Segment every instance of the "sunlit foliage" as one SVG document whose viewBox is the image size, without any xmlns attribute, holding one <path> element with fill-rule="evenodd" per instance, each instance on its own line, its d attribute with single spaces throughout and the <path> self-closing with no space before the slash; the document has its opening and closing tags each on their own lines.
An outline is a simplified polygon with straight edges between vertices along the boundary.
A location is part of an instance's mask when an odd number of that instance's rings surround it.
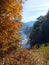
<svg viewBox="0 0 49 65">
<path fill-rule="evenodd" d="M 19 32 L 18 32 L 21 25 L 21 17 L 22 19 L 21 13 L 22 7 L 22 3 L 19 2 L 19 0 L 0 0 L 0 51 L 6 51 L 10 48 L 19 46 L 18 45 L 18 41 L 19 42 L 21 38 Z"/>
</svg>

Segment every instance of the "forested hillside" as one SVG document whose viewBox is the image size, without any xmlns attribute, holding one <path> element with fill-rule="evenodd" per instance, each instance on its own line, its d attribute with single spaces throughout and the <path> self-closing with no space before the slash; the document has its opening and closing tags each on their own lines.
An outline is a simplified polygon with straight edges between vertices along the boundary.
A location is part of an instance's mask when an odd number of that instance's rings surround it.
<svg viewBox="0 0 49 65">
<path fill-rule="evenodd" d="M 49 10 L 48 12 L 45 16 L 41 16 L 37 18 L 37 20 L 34 24 L 30 32 L 29 33 L 30 42 L 31 46 L 37 45 L 38 47 L 42 44 L 46 45 L 45 46 L 49 45 L 46 43 L 49 43 Z"/>
</svg>

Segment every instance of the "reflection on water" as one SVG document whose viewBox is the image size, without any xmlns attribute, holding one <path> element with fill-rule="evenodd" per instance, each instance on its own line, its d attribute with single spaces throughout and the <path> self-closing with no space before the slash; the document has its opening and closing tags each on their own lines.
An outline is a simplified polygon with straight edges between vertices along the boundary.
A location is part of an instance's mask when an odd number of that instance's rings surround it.
<svg viewBox="0 0 49 65">
<path fill-rule="evenodd" d="M 31 47 L 28 41 L 28 39 L 27 35 L 22 32 L 24 31 L 22 31 L 20 32 L 22 37 L 22 41 L 19 43 L 21 44 L 23 48 L 30 48 Z"/>
</svg>

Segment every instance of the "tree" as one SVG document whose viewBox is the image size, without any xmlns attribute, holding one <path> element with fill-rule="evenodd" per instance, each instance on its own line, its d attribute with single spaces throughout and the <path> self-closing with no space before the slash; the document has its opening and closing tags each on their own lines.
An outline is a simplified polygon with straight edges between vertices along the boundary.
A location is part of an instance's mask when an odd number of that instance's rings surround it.
<svg viewBox="0 0 49 65">
<path fill-rule="evenodd" d="M 46 22 L 47 18 L 46 16 L 41 16 L 39 17 L 38 17 L 36 22 L 34 24 L 32 28 L 29 36 L 30 40 L 31 44 L 30 42 L 31 46 L 36 45 L 37 45 L 38 48 L 42 43 L 45 43 L 44 38 L 45 40 L 45 36 L 43 32 L 43 27 Z M 45 29 L 45 31 L 46 31 L 46 30 Z"/>
<path fill-rule="evenodd" d="M 43 30 L 44 40 L 47 44 L 49 41 L 49 10 L 48 13 L 46 15 L 46 22 L 44 23 L 42 29 L 43 27 Z"/>
<path fill-rule="evenodd" d="M 18 44 L 21 38 L 19 33 L 19 29 L 22 23 L 21 22 L 21 18 L 22 18 L 21 14 L 22 6 L 22 2 L 21 4 L 19 0 L 0 0 L 0 51 L 8 51 L 6 50 L 10 49 L 14 47 L 15 48 L 19 46 Z"/>
</svg>

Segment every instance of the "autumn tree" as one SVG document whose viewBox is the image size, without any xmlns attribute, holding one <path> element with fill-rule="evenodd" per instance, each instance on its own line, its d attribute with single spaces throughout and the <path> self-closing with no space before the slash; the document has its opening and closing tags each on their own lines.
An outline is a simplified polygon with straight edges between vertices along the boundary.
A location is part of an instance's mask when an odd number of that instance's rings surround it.
<svg viewBox="0 0 49 65">
<path fill-rule="evenodd" d="M 18 44 L 21 39 L 19 32 L 19 29 L 21 25 L 21 20 L 22 16 L 21 15 L 22 5 L 22 1 L 20 0 L 0 0 L 0 51 L 7 51 L 8 49 L 20 47 L 19 46 Z"/>
</svg>

